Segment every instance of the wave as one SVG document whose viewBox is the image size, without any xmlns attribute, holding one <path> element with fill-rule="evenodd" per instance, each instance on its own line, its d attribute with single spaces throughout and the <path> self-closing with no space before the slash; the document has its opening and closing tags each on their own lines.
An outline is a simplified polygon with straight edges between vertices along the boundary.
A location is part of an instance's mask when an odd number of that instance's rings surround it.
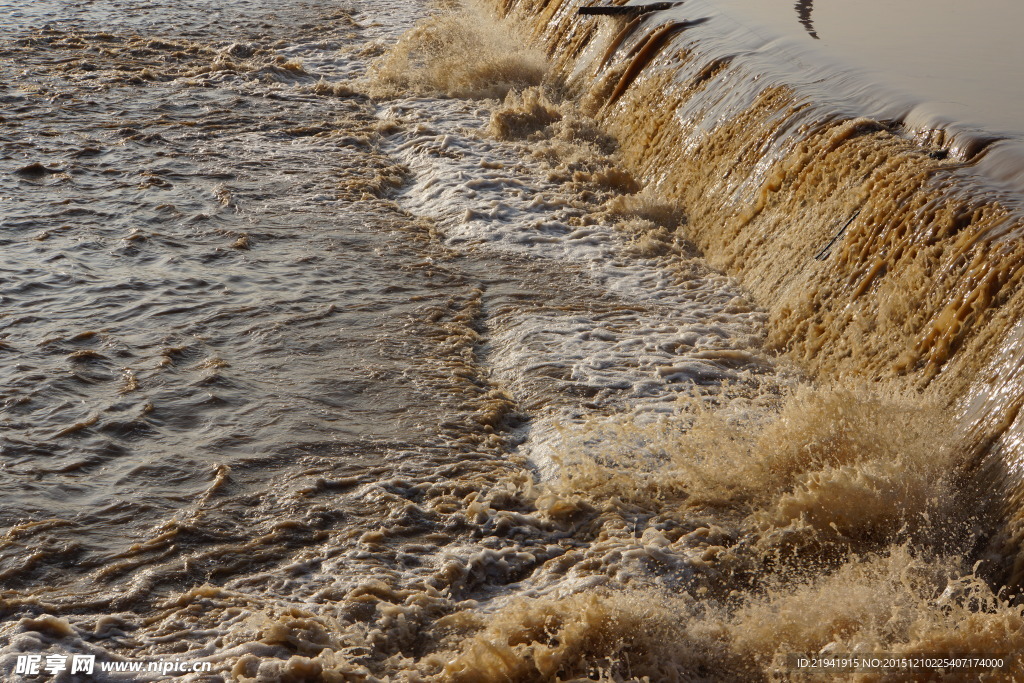
<svg viewBox="0 0 1024 683">
<path fill-rule="evenodd" d="M 1024 248 L 1018 238 L 1024 228 L 1021 192 L 985 171 L 982 162 L 998 137 L 967 134 L 953 127 L 916 130 L 905 120 L 866 115 L 883 110 L 854 95 L 820 98 L 823 76 L 783 64 L 765 68 L 765 55 L 727 40 L 718 21 L 687 6 L 599 18 L 578 15 L 576 2 L 507 0 L 501 10 L 529 23 L 552 60 L 555 77 L 617 139 L 627 168 L 653 192 L 686 208 L 686 231 L 713 264 L 736 276 L 768 313 L 769 345 L 797 359 L 816 377 L 892 380 L 940 399 L 968 426 L 962 445 L 994 491 L 991 502 L 1000 509 L 1006 526 L 994 539 L 1006 582 L 1024 579 L 1017 555 L 1022 526 L 1019 425 L 1015 418 L 1024 399 L 1024 386 L 1007 368 L 1020 352 L 1019 334 L 1013 330 L 1023 305 Z"/>
</svg>

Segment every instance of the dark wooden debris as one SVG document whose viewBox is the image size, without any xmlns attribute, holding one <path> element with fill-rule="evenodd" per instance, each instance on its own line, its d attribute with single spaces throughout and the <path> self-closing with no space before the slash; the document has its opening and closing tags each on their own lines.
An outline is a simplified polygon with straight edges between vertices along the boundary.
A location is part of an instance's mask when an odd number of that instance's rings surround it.
<svg viewBox="0 0 1024 683">
<path fill-rule="evenodd" d="M 814 258 L 817 260 L 822 261 L 826 260 L 830 254 L 833 246 L 842 238 L 850 224 L 857 218 L 861 211 L 862 210 L 858 208 L 833 238 L 827 243 L 823 249 L 816 254 Z"/>
<path fill-rule="evenodd" d="M 646 4 L 614 6 L 616 5 L 598 5 L 582 7 L 578 8 L 578 15 L 584 15 L 626 16 L 631 17 L 647 13 L 665 10 L 676 6 L 682 4 L 681 2 L 657 2 Z"/>
</svg>

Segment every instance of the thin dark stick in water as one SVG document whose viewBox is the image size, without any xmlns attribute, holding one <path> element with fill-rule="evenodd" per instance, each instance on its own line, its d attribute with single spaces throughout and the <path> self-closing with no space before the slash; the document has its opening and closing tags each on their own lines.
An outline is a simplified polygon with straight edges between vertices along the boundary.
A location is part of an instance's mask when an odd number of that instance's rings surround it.
<svg viewBox="0 0 1024 683">
<path fill-rule="evenodd" d="M 826 259 L 830 255 L 830 251 L 833 246 L 843 235 L 848 227 L 859 214 L 861 210 L 857 209 L 834 237 L 826 244 L 824 248 L 815 255 L 814 259 L 821 261 Z"/>
<path fill-rule="evenodd" d="M 649 4 L 637 5 L 611 6 L 591 6 L 578 8 L 578 15 L 594 15 L 627 16 L 665 10 L 681 4 L 681 2 L 658 2 Z"/>
</svg>

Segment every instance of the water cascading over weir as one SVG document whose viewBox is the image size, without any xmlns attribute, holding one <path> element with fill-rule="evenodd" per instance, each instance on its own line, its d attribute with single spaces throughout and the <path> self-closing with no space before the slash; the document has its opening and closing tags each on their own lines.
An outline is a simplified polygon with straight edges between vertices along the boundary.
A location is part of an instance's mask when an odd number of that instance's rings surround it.
<svg viewBox="0 0 1024 683">
<path fill-rule="evenodd" d="M 556 77 L 618 141 L 624 161 L 651 191 L 677 202 L 686 215 L 685 231 L 714 265 L 737 277 L 769 314 L 768 336 L 771 347 L 792 356 L 818 378 L 892 381 L 941 398 L 964 423 L 964 471 L 995 515 L 990 538 L 980 540 L 979 553 L 991 558 L 995 581 L 1019 585 L 1024 575 L 1024 416 L 1019 414 L 1024 398 L 1024 240 L 1024 174 L 1014 147 L 999 136 L 927 120 L 887 102 L 886 97 L 800 55 L 770 54 L 723 30 L 711 7 L 698 1 L 639 5 L 611 2 L 621 10 L 579 13 L 580 0 L 498 0 L 499 10 L 530 26 L 550 57 Z"/>
</svg>

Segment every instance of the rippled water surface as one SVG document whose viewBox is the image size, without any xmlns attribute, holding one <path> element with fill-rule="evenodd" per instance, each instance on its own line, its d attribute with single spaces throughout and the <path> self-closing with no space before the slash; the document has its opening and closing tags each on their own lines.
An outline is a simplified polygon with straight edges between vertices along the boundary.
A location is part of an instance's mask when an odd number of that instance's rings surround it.
<svg viewBox="0 0 1024 683">
<path fill-rule="evenodd" d="M 76 624 L 74 650 L 133 657 L 159 652 L 167 631 L 145 646 L 84 635 L 115 613 L 123 631 L 137 631 L 158 602 L 209 582 L 257 592 L 272 601 L 336 599 L 390 576 L 443 588 L 448 601 L 465 599 L 476 589 L 449 573 L 481 552 L 513 575 L 504 554 L 527 566 L 565 552 L 572 535 L 536 530 L 512 544 L 472 541 L 462 507 L 500 479 L 552 475 L 558 424 L 635 405 L 653 416 L 671 413 L 677 397 L 764 372 L 769 365 L 745 349 L 757 347 L 757 312 L 742 303 L 726 279 L 693 264 L 683 273 L 626 250 L 628 239 L 584 216 L 620 190 L 598 179 L 580 197 L 549 164 L 524 165 L 521 149 L 479 136 L 493 101 L 400 98 L 378 105 L 351 88 L 370 62 L 425 12 L 424 8 L 301 3 L 59 3 L 6 4 L 0 46 L 0 220 L 3 507 L 2 577 L 13 614 L 54 613 Z M 208 646 L 210 634 L 243 633 L 215 608 L 176 646 L 233 666 L 238 657 Z M 7 633 L 7 652 L 67 650 L 68 643 L 41 644 L 24 618 Z M 363 654 L 375 662 L 405 646 L 381 642 Z"/>
<path fill-rule="evenodd" d="M 418 308 L 447 295 L 443 278 L 430 279 L 414 251 L 393 248 L 405 240 L 392 230 L 408 222 L 378 207 L 354 203 L 382 162 L 359 136 L 373 116 L 363 102 L 321 98 L 296 87 L 313 77 L 286 68 L 265 42 L 315 33 L 319 41 L 340 41 L 349 27 L 308 7 L 277 13 L 251 2 L 221 10 L 200 3 L 120 7 L 116 3 L 59 4 L 56 8 L 31 6 L 4 45 L 2 158 L 3 384 L 4 521 L 9 525 L 51 518 L 75 529 L 70 544 L 59 531 L 49 538 L 60 550 L 43 561 L 87 565 L 138 540 L 149 526 L 197 498 L 228 468 L 241 490 L 265 491 L 300 449 L 333 450 L 368 439 L 379 442 L 417 437 L 416 423 L 431 413 L 433 400 L 409 390 L 417 381 L 398 381 L 407 368 L 409 334 L 402 331 Z M 232 55 L 249 55 L 247 66 L 231 66 Z"/>
</svg>

